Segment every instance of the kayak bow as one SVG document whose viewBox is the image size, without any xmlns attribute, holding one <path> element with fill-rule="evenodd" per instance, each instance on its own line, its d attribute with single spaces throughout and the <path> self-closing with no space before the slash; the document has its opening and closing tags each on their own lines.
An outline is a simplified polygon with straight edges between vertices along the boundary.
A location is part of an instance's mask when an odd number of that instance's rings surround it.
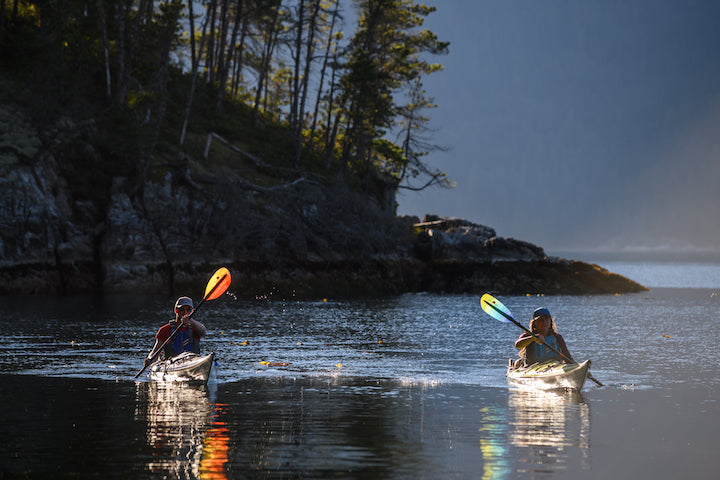
<svg viewBox="0 0 720 480">
<path fill-rule="evenodd" d="M 214 361 L 214 352 L 204 356 L 199 355 L 192 352 L 184 352 L 167 360 L 157 362 L 151 365 L 149 373 L 151 380 L 158 381 L 193 381 L 207 383 L 209 378 Z"/>
<path fill-rule="evenodd" d="M 545 390 L 558 389 L 574 390 L 579 391 L 582 389 L 588 374 L 588 370 L 591 362 L 588 360 L 579 364 L 575 363 L 564 363 L 556 359 L 552 359 L 544 362 L 538 363 L 532 365 L 515 368 L 511 359 L 507 373 L 508 382 L 513 384 L 532 387 Z"/>
</svg>

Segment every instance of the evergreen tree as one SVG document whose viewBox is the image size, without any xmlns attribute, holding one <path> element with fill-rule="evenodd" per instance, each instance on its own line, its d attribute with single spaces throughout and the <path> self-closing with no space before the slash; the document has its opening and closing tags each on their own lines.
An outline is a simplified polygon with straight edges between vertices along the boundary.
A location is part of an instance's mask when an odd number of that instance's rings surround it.
<svg viewBox="0 0 720 480">
<path fill-rule="evenodd" d="M 13 0 L 12 5 L 0 0 L 0 47 L 4 62 L 34 81 L 33 90 L 39 98 L 36 117 L 46 120 L 48 110 L 58 117 L 80 97 L 98 105 L 98 115 L 112 115 L 124 122 L 120 143 L 124 156 L 131 159 L 138 191 L 148 177 L 159 142 L 172 136 L 178 149 L 193 148 L 184 139 L 193 126 L 193 110 L 202 110 L 195 100 L 197 89 L 209 105 L 202 104 L 210 129 L 224 102 L 244 102 L 255 126 L 271 125 L 286 132 L 287 148 L 281 159 L 267 159 L 300 169 L 325 170 L 361 185 L 369 195 L 388 188 L 423 188 L 430 185 L 450 186 L 443 174 L 427 167 L 421 160 L 436 147 L 427 140 L 429 118 L 427 111 L 435 106 L 422 89 L 422 78 L 442 68 L 425 60 L 431 55 L 446 53 L 448 45 L 423 27 L 424 19 L 436 9 L 407 0 L 353 0 L 358 20 L 354 35 L 346 41 L 342 33 L 353 29 L 343 24 L 341 0 L 143 0 L 65 0 L 59 3 L 42 0 Z M 180 105 L 174 117 L 166 113 Z M 33 65 L 29 71 L 21 70 L 24 65 Z"/>
<path fill-rule="evenodd" d="M 377 148 L 385 152 L 383 163 L 400 161 L 396 155 L 388 155 L 386 135 L 394 126 L 398 111 L 394 96 L 404 89 L 411 88 L 418 78 L 439 70 L 442 66 L 429 63 L 423 58 L 423 54 L 442 54 L 447 52 L 448 43 L 437 40 L 436 35 L 427 30 L 418 30 L 427 15 L 433 12 L 436 8 L 416 4 L 411 0 L 356 0 L 359 13 L 359 23 L 357 32 L 350 42 L 345 75 L 341 81 L 342 97 L 347 103 L 346 119 L 347 125 L 342 147 L 342 163 L 350 165 L 364 177 L 365 189 L 369 188 L 370 176 L 377 171 Z"/>
</svg>

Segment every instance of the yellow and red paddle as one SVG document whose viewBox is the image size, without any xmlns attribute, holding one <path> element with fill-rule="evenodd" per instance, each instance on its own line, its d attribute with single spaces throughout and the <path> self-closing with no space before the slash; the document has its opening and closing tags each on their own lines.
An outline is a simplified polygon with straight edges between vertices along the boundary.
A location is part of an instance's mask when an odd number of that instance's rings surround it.
<svg viewBox="0 0 720 480">
<path fill-rule="evenodd" d="M 216 299 L 226 291 L 231 282 L 231 276 L 229 270 L 223 266 L 215 272 L 209 281 L 206 287 L 203 299 L 200 301 L 190 314 L 190 318 L 195 313 L 206 300 L 212 300 Z M 155 352 L 151 358 L 152 361 L 162 350 L 165 345 L 172 339 L 182 325 L 181 322 L 159 348 Z M 145 365 L 134 377 L 137 378 L 144 372 L 148 365 Z"/>
</svg>

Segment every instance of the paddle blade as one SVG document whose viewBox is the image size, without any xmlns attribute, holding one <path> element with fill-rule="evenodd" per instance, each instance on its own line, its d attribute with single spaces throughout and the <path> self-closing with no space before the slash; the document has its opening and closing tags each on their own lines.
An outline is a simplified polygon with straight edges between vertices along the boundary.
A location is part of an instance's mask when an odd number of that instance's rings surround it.
<svg viewBox="0 0 720 480">
<path fill-rule="evenodd" d="M 507 323 L 511 323 L 513 318 L 509 309 L 498 300 L 489 294 L 485 293 L 480 300 L 480 304 L 483 310 L 489 315 L 497 320 Z"/>
<path fill-rule="evenodd" d="M 208 283 L 205 291 L 204 300 L 213 300 L 217 298 L 225 292 L 231 283 L 231 278 L 229 270 L 223 266 L 215 272 Z"/>
</svg>

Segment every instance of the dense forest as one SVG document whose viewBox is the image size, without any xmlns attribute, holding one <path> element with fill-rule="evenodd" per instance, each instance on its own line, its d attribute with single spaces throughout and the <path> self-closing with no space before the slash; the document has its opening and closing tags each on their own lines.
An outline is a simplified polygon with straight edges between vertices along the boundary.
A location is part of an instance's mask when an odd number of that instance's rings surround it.
<svg viewBox="0 0 720 480">
<path fill-rule="evenodd" d="M 448 44 L 423 27 L 424 19 L 436 9 L 405 0 L 207 0 L 182 2 L 177 0 L 0 0 L 0 41 L 2 68 L 11 81 L 4 94 L 24 104 L 36 126 L 51 125 L 63 116 L 100 121 L 105 126 L 92 142 L 101 146 L 109 172 L 132 173 L 140 190 L 156 166 L 184 152 L 198 158 L 207 147 L 207 134 L 229 140 L 238 151 L 270 168 L 312 173 L 323 179 L 339 180 L 376 201 L 384 210 L 395 211 L 394 194 L 399 188 L 422 189 L 433 185 L 452 186 L 445 174 L 427 167 L 422 158 L 437 147 L 430 139 L 429 112 L 435 105 L 423 88 L 422 78 L 443 68 L 427 59 L 447 53 Z M 87 169 L 75 156 L 71 161 L 79 179 Z"/>
</svg>

